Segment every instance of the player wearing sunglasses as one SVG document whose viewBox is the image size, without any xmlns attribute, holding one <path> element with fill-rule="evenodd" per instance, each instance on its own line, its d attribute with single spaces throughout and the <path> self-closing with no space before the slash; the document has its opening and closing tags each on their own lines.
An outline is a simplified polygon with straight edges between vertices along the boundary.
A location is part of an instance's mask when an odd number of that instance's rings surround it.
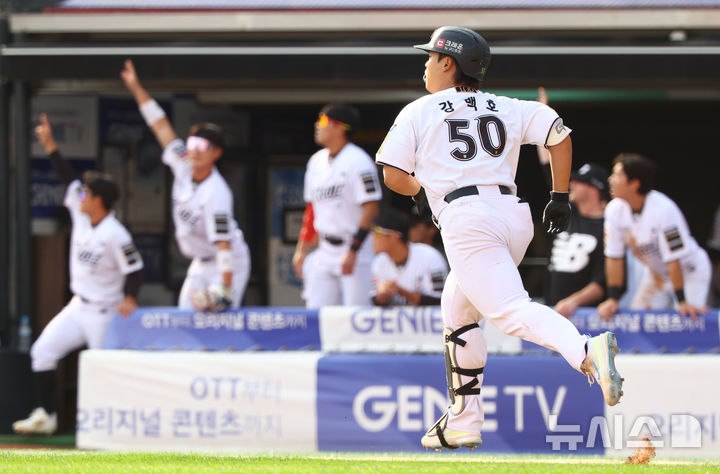
<svg viewBox="0 0 720 474">
<path fill-rule="evenodd" d="M 225 144 L 222 130 L 217 125 L 210 123 L 200 123 L 191 127 L 188 139 L 184 142 L 178 136 L 163 110 L 140 83 L 132 61 L 127 60 L 121 73 L 121 78 L 136 100 L 142 116 L 163 148 L 163 162 L 171 168 L 174 177 L 172 191 L 173 215 L 176 239 L 181 252 L 192 260 L 180 293 L 179 304 L 180 309 L 217 310 L 239 306 L 246 288 L 250 272 L 250 256 L 248 248 L 233 216 L 233 193 L 215 165 L 223 154 Z"/>
<path fill-rule="evenodd" d="M 317 308 L 329 305 L 369 305 L 372 286 L 371 266 L 373 257 L 372 246 L 367 238 L 373 219 L 378 214 L 381 191 L 376 165 L 365 151 L 350 141 L 359 124 L 359 113 L 356 108 L 346 104 L 328 104 L 321 110 L 315 124 L 314 138 L 316 143 L 323 147 L 309 159 L 304 180 L 304 199 L 308 205 L 293 260 L 295 271 L 304 281 L 303 297 L 308 308 Z M 315 244 L 318 248 L 309 255 L 310 250 Z"/>
</svg>

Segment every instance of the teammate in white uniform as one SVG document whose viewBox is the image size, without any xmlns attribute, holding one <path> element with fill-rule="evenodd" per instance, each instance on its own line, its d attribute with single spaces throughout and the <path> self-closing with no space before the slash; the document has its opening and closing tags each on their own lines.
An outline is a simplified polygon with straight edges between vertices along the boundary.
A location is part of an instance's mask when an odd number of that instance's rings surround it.
<svg viewBox="0 0 720 474">
<path fill-rule="evenodd" d="M 373 230 L 373 243 L 376 254 L 372 266 L 374 288 L 372 294 L 373 302 L 378 305 L 439 305 L 442 291 L 448 272 L 447 264 L 442 254 L 434 248 L 426 244 L 408 242 L 409 220 L 406 214 L 387 207 L 375 218 Z"/>
<path fill-rule="evenodd" d="M 192 260 L 180 293 L 178 305 L 180 309 L 221 310 L 229 306 L 236 307 L 241 303 L 250 276 L 250 252 L 233 216 L 233 195 L 228 185 L 215 166 L 215 162 L 222 156 L 225 147 L 221 129 L 214 124 L 202 123 L 194 125 L 186 142 L 179 138 L 162 109 L 142 86 L 131 61 L 127 60 L 121 76 L 125 84 L 133 95 L 146 122 L 163 148 L 162 161 L 171 168 L 174 178 L 172 191 L 173 213 L 176 240 L 183 255 Z"/>
<path fill-rule="evenodd" d="M 304 281 L 303 296 L 309 309 L 332 305 L 371 305 L 370 294 L 372 286 L 371 266 L 373 255 L 372 246 L 367 236 L 373 220 L 378 213 L 381 189 L 375 164 L 365 151 L 349 140 L 359 125 L 359 113 L 354 107 L 344 104 L 329 104 L 322 109 L 315 124 L 315 142 L 324 148 L 312 155 L 307 165 L 304 182 L 304 198 L 307 203 L 306 215 L 312 213 L 314 217 L 305 219 L 293 259 L 294 270 Z M 318 248 L 309 255 L 310 249 L 316 242 Z M 310 225 L 314 226 L 315 236 L 310 230 Z"/>
<path fill-rule="evenodd" d="M 632 309 L 667 309 L 675 307 L 682 314 L 695 318 L 706 311 L 712 275 L 712 270 L 709 257 L 691 235 L 686 221 L 680 209 L 668 196 L 652 189 L 656 166 L 647 158 L 638 154 L 622 153 L 613 160 L 613 171 L 609 179 L 611 192 L 614 198 L 605 208 L 605 234 L 606 276 L 608 288 L 608 298 L 598 306 L 598 314 L 608 321 L 616 313 L 624 282 L 625 252 L 629 248 L 645 267 L 641 282 L 631 304 Z"/>
<path fill-rule="evenodd" d="M 401 111 L 377 154 L 376 161 L 384 166 L 385 183 L 395 192 L 421 199 L 424 189 L 432 212 L 438 223 L 451 269 L 442 295 L 441 304 L 445 327 L 446 361 L 451 404 L 448 411 L 422 438 L 423 446 L 436 449 L 478 446 L 482 442 L 481 431 L 484 418 L 480 393 L 487 356 L 487 343 L 478 322 L 484 317 L 504 332 L 560 352 L 572 367 L 597 380 L 609 405 L 616 405 L 621 395 L 622 381 L 613 363 L 617 348 L 614 335 L 606 333 L 591 339 L 581 336 L 572 323 L 548 307 L 532 302 L 524 288 L 517 267 L 534 233 L 529 206 L 516 198 L 514 180 L 521 144 L 530 143 L 548 146 L 552 158 L 553 190 L 542 220 L 550 233 L 557 233 L 566 229 L 569 212 L 568 191 L 572 153 L 569 132 L 555 111 L 543 104 L 497 96 L 478 90 L 490 59 L 489 45 L 475 31 L 460 27 L 441 27 L 435 31 L 428 44 L 415 46 L 430 53 L 425 68 L 426 89 L 431 93 L 411 103 Z"/>
<path fill-rule="evenodd" d="M 12 426 L 16 432 L 26 434 L 52 434 L 58 428 L 54 404 L 55 371 L 59 360 L 72 351 L 86 345 L 90 349 L 101 349 L 109 325 L 116 312 L 126 317 L 137 308 L 136 300 L 142 281 L 143 262 L 129 233 L 115 217 L 111 209 L 119 194 L 117 186 L 106 175 L 95 172 L 85 172 L 82 182 L 76 179 L 69 165 L 60 155 L 47 118 L 43 113 L 35 134 L 50 156 L 52 164 L 67 187 L 64 204 L 70 212 L 72 223 L 70 254 L 70 288 L 74 296 L 70 301 L 49 323 L 32 346 L 30 354 L 35 386 L 35 401 L 38 405 L 27 419 L 16 421 Z"/>
</svg>

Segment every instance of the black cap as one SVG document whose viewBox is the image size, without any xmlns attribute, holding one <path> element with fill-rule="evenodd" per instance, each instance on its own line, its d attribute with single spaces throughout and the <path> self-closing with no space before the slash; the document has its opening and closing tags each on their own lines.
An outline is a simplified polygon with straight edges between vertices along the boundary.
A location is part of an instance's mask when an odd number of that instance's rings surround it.
<svg viewBox="0 0 720 474">
<path fill-rule="evenodd" d="M 599 190 L 604 199 L 608 200 L 610 196 L 609 193 L 608 179 L 609 173 L 604 167 L 594 163 L 584 163 L 578 170 L 571 173 L 571 180 L 573 180 L 589 184 Z"/>
<path fill-rule="evenodd" d="M 100 196 L 106 210 L 110 211 L 119 197 L 119 189 L 117 185 L 109 174 L 93 170 L 88 170 L 83 173 L 81 181 L 83 185 L 87 187 L 91 191 L 93 195 Z"/>
<path fill-rule="evenodd" d="M 206 122 L 208 123 L 199 123 L 192 126 L 189 135 L 192 136 L 197 136 L 206 139 L 213 145 L 224 150 L 225 146 L 225 142 L 222 129 L 217 124 Z"/>
<path fill-rule="evenodd" d="M 409 231 L 409 218 L 407 214 L 393 208 L 386 207 L 378 214 L 374 220 L 374 225 L 386 229 L 395 231 L 401 234 L 404 240 L 406 239 Z"/>
<path fill-rule="evenodd" d="M 360 115 L 358 110 L 353 106 L 341 103 L 339 104 L 328 104 L 319 112 L 334 120 L 344 123 L 349 127 L 348 131 L 354 132 L 360 125 Z"/>
</svg>

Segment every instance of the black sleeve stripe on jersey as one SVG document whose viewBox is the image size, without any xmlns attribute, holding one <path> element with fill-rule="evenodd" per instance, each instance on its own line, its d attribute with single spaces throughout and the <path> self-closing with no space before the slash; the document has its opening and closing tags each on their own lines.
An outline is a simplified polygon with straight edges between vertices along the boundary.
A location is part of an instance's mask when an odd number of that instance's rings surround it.
<svg viewBox="0 0 720 474">
<path fill-rule="evenodd" d="M 378 161 L 377 164 L 384 166 L 388 166 L 399 170 L 409 175 L 413 174 L 403 169 L 393 165 L 386 163 Z"/>
<path fill-rule="evenodd" d="M 561 117 L 557 117 L 553 122 L 546 135 L 546 137 L 545 141 L 543 145 L 546 147 L 548 142 L 549 136 L 559 120 L 560 122 L 559 124 L 562 128 L 563 124 L 563 121 Z"/>
<path fill-rule="evenodd" d="M 364 184 L 365 190 L 368 193 L 373 193 L 376 191 L 377 187 L 373 173 L 368 172 L 361 175 L 362 180 Z"/>
<path fill-rule="evenodd" d="M 214 216 L 215 222 L 215 228 L 216 234 L 229 234 L 228 216 L 224 214 L 217 214 Z"/>
<path fill-rule="evenodd" d="M 683 248 L 684 244 L 680 233 L 677 227 L 674 227 L 669 229 L 664 232 L 666 240 L 671 251 L 675 251 Z"/>
<path fill-rule="evenodd" d="M 431 278 L 433 286 L 433 290 L 436 292 L 440 292 L 443 290 L 444 284 L 444 276 L 442 272 L 436 272 L 431 274 Z"/>
<path fill-rule="evenodd" d="M 138 262 L 139 257 L 139 253 L 137 249 L 134 244 L 135 243 L 130 242 L 129 244 L 122 246 L 122 250 L 126 259 L 127 265 L 132 265 Z"/>
</svg>

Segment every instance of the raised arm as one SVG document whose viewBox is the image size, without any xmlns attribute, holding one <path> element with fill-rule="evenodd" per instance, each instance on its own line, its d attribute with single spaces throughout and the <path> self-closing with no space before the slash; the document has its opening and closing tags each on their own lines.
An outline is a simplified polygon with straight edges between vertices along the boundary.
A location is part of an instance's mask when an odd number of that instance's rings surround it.
<svg viewBox="0 0 720 474">
<path fill-rule="evenodd" d="M 141 113 L 146 122 L 153 132 L 160 145 L 164 148 L 171 142 L 179 137 L 162 109 L 142 85 L 139 80 L 132 61 L 128 59 L 124 62 L 124 67 L 120 75 L 127 88 L 133 95 L 137 103 Z"/>
<path fill-rule="evenodd" d="M 61 155 L 52 134 L 52 128 L 46 114 L 42 113 L 40 116 L 40 124 L 35 127 L 35 134 L 38 140 L 42 145 L 50 158 L 52 167 L 62 182 L 67 186 L 76 178 L 75 174 L 70 165 Z"/>
</svg>

